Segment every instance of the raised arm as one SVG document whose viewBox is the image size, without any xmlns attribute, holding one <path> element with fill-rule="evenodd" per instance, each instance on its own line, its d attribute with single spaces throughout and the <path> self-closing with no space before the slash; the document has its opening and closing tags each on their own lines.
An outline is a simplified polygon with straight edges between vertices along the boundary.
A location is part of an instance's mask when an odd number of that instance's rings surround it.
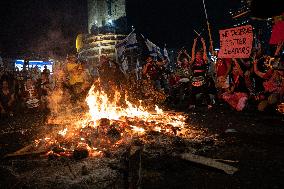
<svg viewBox="0 0 284 189">
<path fill-rule="evenodd" d="M 178 53 L 177 60 L 176 61 L 179 65 L 181 63 L 180 59 L 181 53 L 182 55 L 182 51 L 181 49 Z"/>
<path fill-rule="evenodd" d="M 283 40 L 282 42 L 280 42 L 277 46 L 274 56 L 276 56 L 280 55 L 281 50 L 284 44 Z"/>
<path fill-rule="evenodd" d="M 166 60 L 164 59 L 160 60 L 162 61 L 157 61 L 156 64 L 161 66 L 166 64 Z"/>
<path fill-rule="evenodd" d="M 259 71 L 257 67 L 257 62 L 259 61 L 255 60 L 253 61 L 254 67 L 254 73 L 259 76 L 259 77 L 264 78 L 265 74 L 265 73 Z"/>
<path fill-rule="evenodd" d="M 195 38 L 193 43 L 192 50 L 192 54 L 190 63 L 192 63 L 194 61 L 195 57 L 195 52 L 196 48 L 197 38 Z"/>
<path fill-rule="evenodd" d="M 187 50 L 182 51 L 184 52 L 184 54 L 189 61 L 190 59 L 190 57 L 187 51 Z"/>
<path fill-rule="evenodd" d="M 228 61 L 230 60 L 226 59 L 224 60 L 227 67 L 226 75 L 227 77 L 230 73 L 232 66 L 232 62 L 231 61 L 233 60 Z"/>
<path fill-rule="evenodd" d="M 207 56 L 207 51 L 205 41 L 202 37 L 201 40 L 203 48 L 203 58 L 206 63 L 208 59 Z"/>
<path fill-rule="evenodd" d="M 145 74 L 146 76 L 148 69 L 148 62 L 143 68 L 142 72 L 144 76 Z"/>
</svg>

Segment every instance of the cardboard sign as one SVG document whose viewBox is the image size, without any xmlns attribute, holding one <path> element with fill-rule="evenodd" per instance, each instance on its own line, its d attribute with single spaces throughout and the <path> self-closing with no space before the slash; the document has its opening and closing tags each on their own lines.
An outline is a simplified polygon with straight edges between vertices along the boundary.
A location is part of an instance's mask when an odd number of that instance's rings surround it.
<svg viewBox="0 0 284 189">
<path fill-rule="evenodd" d="M 253 29 L 251 25 L 247 25 L 245 26 L 244 26 L 233 28 L 222 30 L 219 31 L 220 37 L 220 50 L 218 56 L 220 58 L 249 58 L 249 57 L 251 53 L 253 38 Z"/>
</svg>

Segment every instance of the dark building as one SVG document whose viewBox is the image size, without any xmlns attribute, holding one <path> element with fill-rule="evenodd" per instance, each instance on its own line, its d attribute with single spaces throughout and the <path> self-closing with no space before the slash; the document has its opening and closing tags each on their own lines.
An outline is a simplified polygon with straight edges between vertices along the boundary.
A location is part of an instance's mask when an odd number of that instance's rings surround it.
<svg viewBox="0 0 284 189">
<path fill-rule="evenodd" d="M 102 34 L 110 32 L 113 33 L 122 33 L 127 29 L 126 14 L 126 7 L 125 0 L 88 0 L 88 29 L 90 33 L 94 33 L 96 34 L 100 33 Z"/>
</svg>

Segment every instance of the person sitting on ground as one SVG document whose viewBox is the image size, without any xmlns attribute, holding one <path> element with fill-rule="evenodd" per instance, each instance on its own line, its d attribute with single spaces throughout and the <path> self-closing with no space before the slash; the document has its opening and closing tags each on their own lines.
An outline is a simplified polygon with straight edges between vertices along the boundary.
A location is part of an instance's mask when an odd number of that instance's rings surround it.
<svg viewBox="0 0 284 189">
<path fill-rule="evenodd" d="M 33 80 L 31 78 L 27 78 L 27 79 L 24 85 L 23 96 L 24 106 L 29 109 L 32 110 L 30 109 L 38 108 L 40 106 L 39 95 L 38 97 L 38 92 L 35 85 Z"/>
<path fill-rule="evenodd" d="M 217 58 L 216 65 L 215 63 L 216 77 L 216 87 L 218 91 L 218 95 L 219 99 L 221 97 L 220 95 L 224 93 L 229 87 L 228 77 L 231 69 L 231 59 L 229 59 Z"/>
<path fill-rule="evenodd" d="M 0 110 L 1 114 L 7 114 L 7 113 L 11 116 L 13 116 L 14 106 L 15 99 L 14 97 L 14 93 L 9 87 L 8 81 L 4 80 L 2 83 L 2 87 L 0 91 Z"/>
<path fill-rule="evenodd" d="M 248 98 L 248 90 L 246 87 L 246 85 L 243 72 L 237 60 L 233 59 L 232 68 L 232 72 L 230 76 L 230 84 L 229 91 L 222 94 L 222 99 L 228 103 L 232 108 L 238 111 L 242 111 L 246 106 L 246 105 Z"/>
<path fill-rule="evenodd" d="M 263 97 L 258 105 L 258 110 L 261 111 L 265 111 L 266 108 L 270 106 L 270 107 L 274 106 L 278 103 L 279 103 L 284 94 L 284 71 L 279 69 L 279 70 L 273 68 L 269 69 L 266 73 L 264 73 L 258 70 L 257 65 L 258 60 L 256 60 L 252 63 L 254 63 L 254 70 L 255 74 L 264 79 L 266 80 L 263 83 L 264 88 L 265 92 Z"/>
</svg>

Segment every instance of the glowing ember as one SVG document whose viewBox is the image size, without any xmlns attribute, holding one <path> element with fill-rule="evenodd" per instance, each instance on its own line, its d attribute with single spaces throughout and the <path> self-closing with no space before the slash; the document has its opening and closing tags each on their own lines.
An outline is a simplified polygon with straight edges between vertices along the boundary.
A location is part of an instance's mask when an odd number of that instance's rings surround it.
<svg viewBox="0 0 284 189">
<path fill-rule="evenodd" d="M 144 128 L 140 128 L 135 126 L 131 126 L 134 132 L 140 133 L 144 133 L 145 131 L 145 129 Z"/>
<path fill-rule="evenodd" d="M 63 138 L 66 134 L 68 129 L 66 128 L 58 132 L 58 134 L 63 136 Z"/>
</svg>

